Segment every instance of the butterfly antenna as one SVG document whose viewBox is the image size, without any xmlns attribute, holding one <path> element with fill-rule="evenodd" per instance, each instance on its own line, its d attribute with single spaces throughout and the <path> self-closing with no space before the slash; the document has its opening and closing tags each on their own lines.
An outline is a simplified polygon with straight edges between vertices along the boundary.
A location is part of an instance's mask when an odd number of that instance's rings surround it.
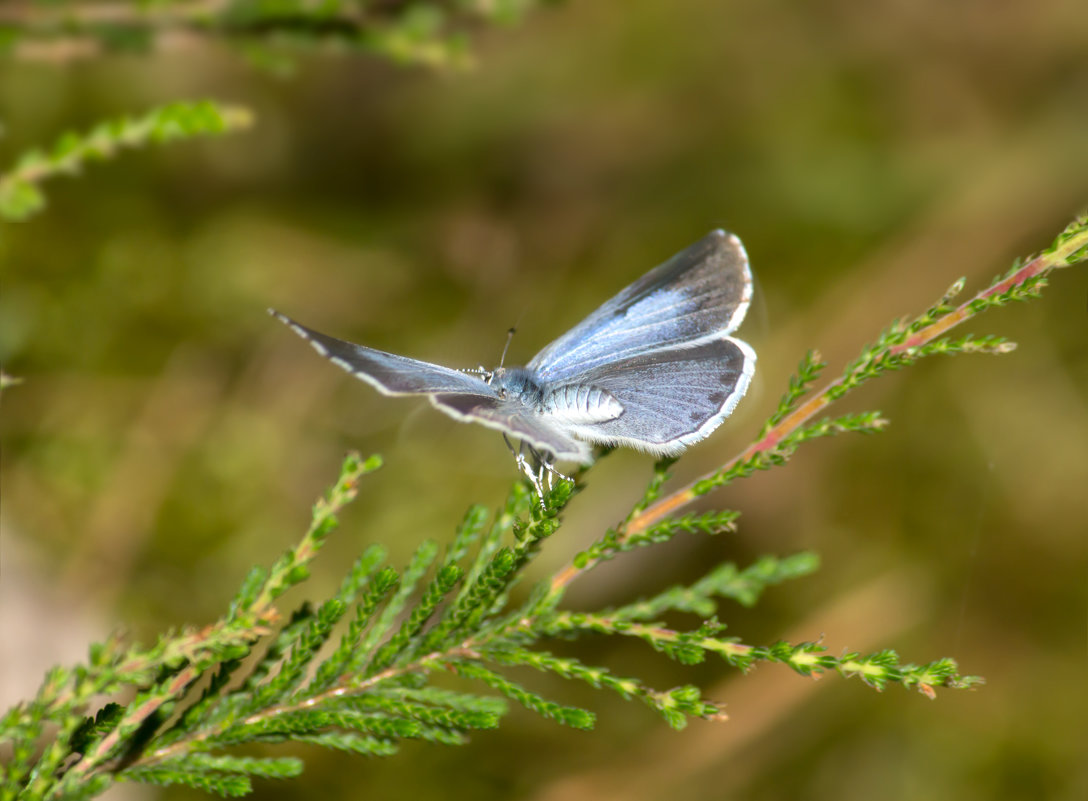
<svg viewBox="0 0 1088 801">
<path fill-rule="evenodd" d="M 516 327 L 511 327 L 507 333 L 507 340 L 506 342 L 500 358 L 499 369 L 503 367 L 507 353 L 513 338 L 516 332 Z"/>
</svg>

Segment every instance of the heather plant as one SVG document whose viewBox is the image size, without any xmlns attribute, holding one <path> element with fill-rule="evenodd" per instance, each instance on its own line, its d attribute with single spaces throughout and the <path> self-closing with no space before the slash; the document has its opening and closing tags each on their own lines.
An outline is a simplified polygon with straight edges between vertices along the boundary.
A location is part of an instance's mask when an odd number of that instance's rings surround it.
<svg viewBox="0 0 1088 801">
<path fill-rule="evenodd" d="M 682 536 L 721 537 L 744 523 L 737 509 L 707 509 L 719 488 L 785 464 L 804 443 L 843 433 L 880 433 L 890 422 L 878 411 L 842 412 L 832 409 L 862 384 L 932 355 L 1009 353 L 1015 344 L 995 334 L 960 333 L 960 327 L 992 308 L 1039 297 L 1053 271 L 1088 261 L 1088 217 L 1071 223 L 1045 251 L 1018 262 L 965 301 L 963 279 L 914 318 L 894 321 L 831 378 L 819 352 L 806 352 L 771 415 L 745 448 L 693 482 L 671 487 L 673 459 L 655 464 L 638 502 L 585 548 L 573 548 L 563 529 L 566 506 L 575 494 L 594 495 L 593 468 L 584 469 L 537 499 L 526 481 L 515 482 L 504 499 L 470 505 L 460 522 L 424 541 L 404 565 L 392 564 L 385 547 L 374 544 L 357 555 L 332 596 L 284 603 L 307 593 L 311 567 L 337 528 L 339 514 L 365 487 L 382 460 L 350 452 L 330 490 L 313 505 L 311 523 L 295 547 L 241 575 L 235 594 L 222 593 L 222 615 L 165 632 L 149 645 L 119 635 L 91 644 L 84 662 L 51 668 L 35 694 L 0 715 L 0 799 L 75 799 L 95 797 L 117 782 L 184 786 L 224 796 L 245 795 L 257 780 L 297 777 L 304 769 L 296 744 L 373 757 L 392 756 L 406 740 L 441 746 L 463 744 L 475 731 L 499 728 L 512 703 L 566 727 L 593 729 L 594 710 L 533 688 L 532 671 L 558 676 L 640 703 L 677 730 L 693 719 L 725 720 L 721 699 L 707 697 L 694 680 L 680 687 L 656 687 L 637 662 L 600 666 L 585 655 L 591 638 L 631 638 L 685 668 L 715 660 L 725 673 L 777 662 L 803 677 L 834 674 L 877 690 L 900 686 L 934 699 L 939 691 L 978 687 L 983 679 L 962 673 L 954 657 L 913 663 L 892 650 L 830 652 L 821 641 L 749 641 L 728 628 L 735 605 L 753 608 L 770 592 L 782 593 L 820 567 L 817 553 L 766 554 L 742 563 L 724 560 L 693 579 L 653 593 L 632 580 L 620 605 L 585 609 L 568 604 L 569 588 L 594 581 L 599 566 Z M 175 0 L 117 3 L 29 2 L 0 6 L 0 56 L 24 63 L 68 64 L 90 58 L 219 47 L 265 70 L 287 74 L 304 58 L 364 53 L 402 65 L 459 70 L 473 65 L 472 40 L 483 28 L 514 23 L 540 4 L 529 0 L 364 3 L 353 0 Z M 231 134 L 259 122 L 249 108 L 203 98 L 110 117 L 0 164 L 0 219 L 14 224 L 45 212 L 50 181 L 110 167 L 94 164 L 174 141 Z M 561 555 L 559 568 L 532 582 L 528 568 L 544 553 Z M 0 389 L 6 397 L 34 380 L 0 371 Z M 880 448 L 878 439 L 854 447 Z"/>
<path fill-rule="evenodd" d="M 371 756 L 390 756 L 406 738 L 447 746 L 464 742 L 473 730 L 498 727 L 510 701 L 567 727 L 593 728 L 593 711 L 545 697 L 509 675 L 512 668 L 529 667 L 642 702 L 676 729 L 693 718 L 724 719 L 722 709 L 692 684 L 660 690 L 636 675 L 549 652 L 546 642 L 599 636 L 632 637 L 685 666 L 714 657 L 743 672 L 761 663 L 783 663 L 801 676 L 833 672 L 879 690 L 897 684 L 934 698 L 938 689 L 975 687 L 982 679 L 962 673 L 952 657 L 921 664 L 903 661 L 895 651 L 831 653 L 818 642 L 749 643 L 727 633 L 725 601 L 753 607 L 771 587 L 810 574 L 819 565 L 816 554 L 765 555 L 744 566 L 724 561 L 695 581 L 614 607 L 579 612 L 563 607 L 564 592 L 575 581 L 591 581 L 595 566 L 640 548 L 659 547 L 679 533 L 713 536 L 736 528 L 737 511 L 687 512 L 692 501 L 759 470 L 780 467 L 805 442 L 846 432 L 878 433 L 888 422 L 875 410 L 820 418 L 825 409 L 865 382 L 934 354 L 1006 353 L 1015 346 L 1000 336 L 947 333 L 989 309 L 1038 297 L 1052 271 L 1088 259 L 1088 217 L 1070 224 L 1047 250 L 1015 265 L 965 302 L 954 303 L 965 287 L 962 279 L 915 319 L 893 322 L 831 381 L 814 389 L 825 367 L 817 353 L 806 353 L 777 407 L 749 447 L 713 471 L 679 489 L 664 491 L 673 460 L 658 462 L 640 501 L 620 521 L 548 578 L 528 588 L 518 586 L 526 567 L 545 548 L 564 548 L 560 533 L 564 507 L 575 492 L 593 492 L 589 468 L 536 499 L 528 482 L 518 481 L 498 508 L 472 505 L 444 547 L 428 539 L 402 569 L 389 566 L 380 544 L 359 554 L 334 596 L 286 611 L 276 603 L 285 591 L 307 580 L 310 565 L 338 524 L 336 516 L 381 460 L 349 454 L 332 489 L 314 505 L 311 524 L 301 541 L 268 567 L 253 567 L 217 622 L 164 633 L 152 647 L 128 644 L 118 637 L 92 645 L 86 663 L 50 670 L 35 697 L 10 709 L 0 720 L 0 738 L 12 751 L 3 769 L 2 798 L 67 799 L 92 797 L 119 781 L 185 785 L 229 797 L 250 792 L 253 778 L 288 778 L 303 772 L 301 758 L 275 755 L 274 744 L 292 741 Z M 267 744 L 267 756 L 236 755 L 238 745 Z M 691 620 L 689 627 L 667 626 L 661 618 L 679 612 Z M 128 698 L 95 707 L 98 698 Z"/>
</svg>

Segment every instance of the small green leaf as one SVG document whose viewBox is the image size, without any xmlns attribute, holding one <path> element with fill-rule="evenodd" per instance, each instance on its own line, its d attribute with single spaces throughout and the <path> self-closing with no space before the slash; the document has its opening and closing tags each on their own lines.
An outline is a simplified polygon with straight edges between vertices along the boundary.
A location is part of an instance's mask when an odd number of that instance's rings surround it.
<svg viewBox="0 0 1088 801">
<path fill-rule="evenodd" d="M 20 221 L 25 220 L 45 207 L 45 197 L 39 188 L 28 180 L 24 180 L 17 177 L 6 176 L 0 179 L 0 218 L 6 219 L 10 221 Z"/>
<path fill-rule="evenodd" d="M 45 199 L 38 184 L 53 176 L 77 174 L 85 162 L 110 158 L 122 148 L 133 148 L 171 139 L 220 134 L 250 126 L 253 114 L 244 108 L 221 105 L 205 100 L 193 103 L 179 102 L 157 108 L 134 120 L 123 118 L 96 124 L 88 133 L 65 132 L 47 152 L 37 147 L 16 160 L 15 166 L 0 178 L 0 218 L 13 221 L 24 220 L 45 207 Z M 147 34 L 142 28 L 103 28 L 99 32 L 105 37 L 112 29 L 130 43 Z"/>
</svg>

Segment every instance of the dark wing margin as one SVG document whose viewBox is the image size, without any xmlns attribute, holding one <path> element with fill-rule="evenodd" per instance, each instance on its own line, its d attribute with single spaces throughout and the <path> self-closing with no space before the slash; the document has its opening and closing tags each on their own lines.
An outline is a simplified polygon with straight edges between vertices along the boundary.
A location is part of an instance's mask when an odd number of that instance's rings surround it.
<svg viewBox="0 0 1088 801">
<path fill-rule="evenodd" d="M 628 286 L 535 356 L 528 366 L 537 377 L 549 383 L 562 383 L 607 364 L 634 357 L 656 349 L 684 347 L 731 334 L 742 322 L 752 297 L 752 280 L 746 252 L 738 237 L 720 230 L 715 230 Z"/>
<path fill-rule="evenodd" d="M 269 313 L 311 344 L 315 350 L 338 366 L 387 395 L 405 395 L 447 393 L 470 393 L 483 396 L 496 396 L 496 391 L 479 377 L 448 368 L 358 345 L 319 333 L 300 324 L 273 309 L 268 309 Z"/>
<path fill-rule="evenodd" d="M 594 424 L 570 426 L 570 433 L 579 439 L 598 444 L 620 444 L 658 455 L 674 455 L 707 436 L 731 413 L 748 387 L 755 368 L 756 355 L 747 343 L 726 336 L 693 346 L 659 350 L 591 371 L 579 377 L 579 382 L 604 390 L 613 395 L 624 408 L 623 414 L 614 419 Z"/>
<path fill-rule="evenodd" d="M 548 454 L 556 461 L 573 461 L 588 465 L 592 460 L 592 452 L 589 446 L 570 437 L 548 422 L 547 418 L 533 412 L 520 403 L 495 397 L 463 394 L 434 394 L 430 399 L 434 406 L 455 419 L 464 422 L 475 422 L 516 437 L 527 442 L 535 448 Z"/>
</svg>

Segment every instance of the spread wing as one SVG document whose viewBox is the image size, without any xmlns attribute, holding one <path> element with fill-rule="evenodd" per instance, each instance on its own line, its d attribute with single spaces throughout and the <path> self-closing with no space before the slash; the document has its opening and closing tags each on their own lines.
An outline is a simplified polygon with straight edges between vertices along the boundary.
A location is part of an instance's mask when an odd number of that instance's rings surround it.
<svg viewBox="0 0 1088 801">
<path fill-rule="evenodd" d="M 719 230 L 711 233 L 630 285 L 536 355 L 527 368 L 537 386 L 546 390 L 542 399 L 532 403 L 470 374 L 323 336 L 270 309 L 270 313 L 308 341 L 319 353 L 387 395 L 425 394 L 435 407 L 458 420 L 479 423 L 526 441 L 556 460 L 591 461 L 590 443 L 621 444 L 661 455 L 676 453 L 711 433 L 732 410 L 746 390 L 754 371 L 755 354 L 747 344 L 728 335 L 741 324 L 751 299 L 752 285 L 747 257 L 738 238 Z"/>
<path fill-rule="evenodd" d="M 567 429 L 572 436 L 592 443 L 624 445 L 659 455 L 672 455 L 711 434 L 733 410 L 747 389 L 755 367 L 756 355 L 747 343 L 724 336 L 695 345 L 662 349 L 596 368 L 579 376 L 578 385 L 592 387 L 609 393 L 624 409 L 616 418 L 592 424 L 572 425 Z"/>
<path fill-rule="evenodd" d="M 556 421 L 550 421 L 537 410 L 529 407 L 523 402 L 515 399 L 459 394 L 436 394 L 429 398 L 435 407 L 456 419 L 466 422 L 476 422 L 526 441 L 536 449 L 550 454 L 553 460 L 579 462 L 585 464 L 592 460 L 591 449 L 584 443 L 570 437 Z"/>
<path fill-rule="evenodd" d="M 477 376 L 448 368 L 358 345 L 325 335 L 303 326 L 275 310 L 269 309 L 270 314 L 280 320 L 313 346 L 317 352 L 350 373 L 368 383 L 386 395 L 400 395 L 448 393 L 462 393 L 487 397 L 497 397 L 497 391 Z"/>
<path fill-rule="evenodd" d="M 598 369 L 660 349 L 688 347 L 729 334 L 741 324 L 750 302 L 752 282 L 746 253 L 738 237 L 717 229 L 654 269 L 610 299 L 571 330 L 547 346 L 527 366 L 541 381 L 551 384 L 584 383 L 582 376 Z"/>
</svg>

